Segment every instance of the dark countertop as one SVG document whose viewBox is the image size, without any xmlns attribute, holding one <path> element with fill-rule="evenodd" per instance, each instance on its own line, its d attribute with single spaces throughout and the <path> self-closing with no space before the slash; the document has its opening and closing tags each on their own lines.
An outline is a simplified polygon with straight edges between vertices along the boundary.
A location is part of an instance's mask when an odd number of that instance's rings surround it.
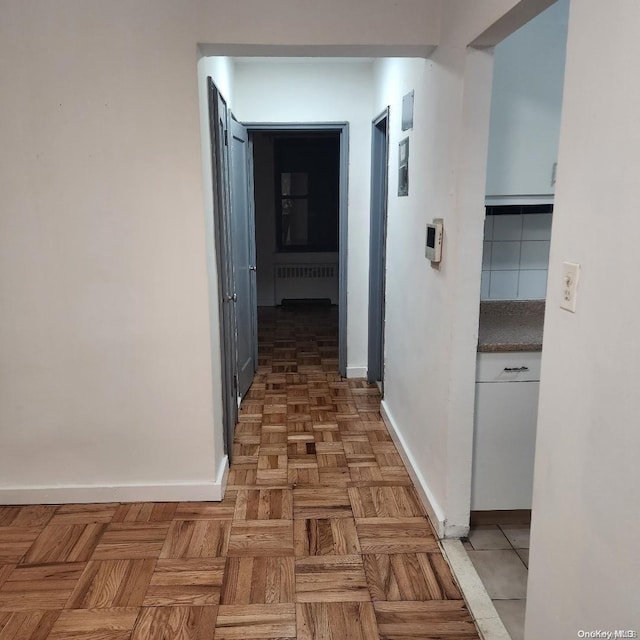
<svg viewBox="0 0 640 640">
<path fill-rule="evenodd" d="M 545 301 L 541 300 L 532 301 L 483 301 L 480 305 L 480 312 L 478 352 L 542 351 L 543 325 L 544 321 Z"/>
</svg>

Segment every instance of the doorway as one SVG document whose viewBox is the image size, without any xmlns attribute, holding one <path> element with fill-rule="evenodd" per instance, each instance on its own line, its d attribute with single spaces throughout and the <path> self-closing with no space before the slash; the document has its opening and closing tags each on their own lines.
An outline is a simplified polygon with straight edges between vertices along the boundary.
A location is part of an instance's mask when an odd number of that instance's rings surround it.
<svg viewBox="0 0 640 640">
<path fill-rule="evenodd" d="M 336 314 L 337 334 L 337 373 L 346 376 L 347 276 L 347 187 L 348 165 L 348 127 L 347 123 L 279 124 L 250 123 L 246 125 L 249 132 L 253 158 L 256 211 L 257 301 L 260 312 L 258 321 L 273 323 L 273 312 L 314 307 L 329 324 L 333 323 L 332 314 Z"/>
<path fill-rule="evenodd" d="M 386 250 L 388 178 L 388 133 L 389 111 L 388 108 L 372 121 L 372 154 L 370 232 L 369 269 L 369 307 L 368 330 L 368 382 L 377 384 L 382 394 L 384 382 L 384 341 Z"/>
<path fill-rule="evenodd" d="M 231 458 L 239 404 L 251 385 L 259 365 L 258 342 L 258 280 L 273 280 L 275 305 L 277 280 L 284 287 L 294 287 L 278 293 L 278 304 L 311 297 L 325 299 L 325 295 L 308 294 L 305 289 L 308 285 L 294 280 L 325 280 L 324 285 L 335 279 L 334 291 L 328 298 L 336 309 L 337 337 L 337 373 L 346 376 L 347 278 L 347 213 L 348 125 L 344 123 L 308 124 L 242 124 L 236 120 L 212 80 L 208 78 L 209 108 L 214 196 L 214 230 L 218 275 L 225 453 Z M 266 179 L 272 183 L 274 222 L 273 233 L 259 229 L 258 245 L 268 236 L 275 240 L 276 255 L 288 257 L 261 272 L 256 249 L 255 182 Z M 254 169 L 256 144 L 268 135 L 278 139 L 278 149 L 272 160 L 273 169 L 268 173 Z M 318 260 L 297 265 L 292 255 L 335 253 L 335 264 L 324 264 Z M 323 168 L 322 158 L 334 157 L 330 166 Z M 302 295 L 294 293 L 296 286 L 302 287 Z M 311 148 L 302 154 L 304 145 Z"/>
</svg>

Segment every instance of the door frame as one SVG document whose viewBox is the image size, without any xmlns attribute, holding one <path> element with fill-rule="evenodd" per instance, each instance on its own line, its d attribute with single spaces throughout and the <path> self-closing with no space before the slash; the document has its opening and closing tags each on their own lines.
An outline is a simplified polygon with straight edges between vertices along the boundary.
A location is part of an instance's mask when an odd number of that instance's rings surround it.
<svg viewBox="0 0 640 640">
<path fill-rule="evenodd" d="M 386 248 L 388 193 L 389 139 L 390 108 L 388 107 L 372 120 L 371 192 L 369 264 L 368 350 L 367 378 L 370 383 L 379 381 L 384 391 L 384 337 L 385 315 L 386 261 Z"/>
<path fill-rule="evenodd" d="M 210 77 L 207 77 L 207 88 L 211 150 L 213 197 L 213 217 L 214 241 L 218 281 L 218 298 L 223 411 L 224 443 L 224 452 L 231 461 L 234 432 L 238 414 L 236 371 L 236 359 L 235 310 L 233 302 L 233 260 L 231 234 L 229 173 L 230 169 L 227 140 L 228 134 L 230 112 L 226 101 Z M 225 132 L 221 136 L 218 127 L 220 120 Z M 224 113 L 220 113 L 222 105 Z"/>
<path fill-rule="evenodd" d="M 236 360 L 235 372 L 236 398 L 238 406 L 252 383 L 258 365 L 257 354 L 257 314 L 255 261 L 256 257 L 254 196 L 253 183 L 253 158 L 251 154 L 250 135 L 244 124 L 239 121 L 229 109 L 229 133 L 226 140 L 229 163 L 230 216 L 233 268 L 233 300 L 235 312 Z M 243 341 L 242 336 L 245 330 L 240 306 L 243 302 L 241 271 L 243 267 L 244 250 L 246 250 L 246 266 L 248 270 L 248 291 L 244 292 L 248 298 L 250 355 L 252 362 L 251 372 L 243 368 L 240 351 Z M 242 138 L 244 147 L 241 152 L 241 162 L 237 163 L 236 144 Z M 236 179 L 244 173 L 245 185 L 240 190 L 245 193 L 235 193 L 238 186 Z M 238 222 L 246 216 L 246 235 L 238 232 Z M 238 207 L 239 199 L 246 198 L 246 208 Z M 246 377 L 250 374 L 250 380 Z"/>
<path fill-rule="evenodd" d="M 247 128 L 251 142 L 253 133 L 315 132 L 338 133 L 340 140 L 339 218 L 339 273 L 338 280 L 339 290 L 338 294 L 339 308 L 339 361 L 338 365 L 339 373 L 342 377 L 346 377 L 347 361 L 347 280 L 348 228 L 348 172 L 349 150 L 349 126 L 347 122 L 301 123 L 263 123 L 253 122 L 243 124 Z"/>
</svg>

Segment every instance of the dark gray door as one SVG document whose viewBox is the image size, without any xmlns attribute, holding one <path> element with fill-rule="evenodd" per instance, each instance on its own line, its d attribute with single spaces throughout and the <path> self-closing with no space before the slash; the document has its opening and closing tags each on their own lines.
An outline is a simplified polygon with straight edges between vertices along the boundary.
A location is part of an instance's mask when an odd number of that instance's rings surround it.
<svg viewBox="0 0 640 640">
<path fill-rule="evenodd" d="M 223 416 L 225 435 L 225 452 L 231 457 L 238 408 L 237 399 L 236 370 L 236 328 L 234 292 L 229 191 L 229 164 L 227 140 L 228 136 L 228 109 L 225 101 L 215 86 L 211 78 L 208 78 L 208 87 L 211 145 L 212 172 L 214 196 L 214 238 L 217 260 L 221 353 L 222 384 L 223 388 Z"/>
<path fill-rule="evenodd" d="M 386 247 L 388 160 L 388 108 L 372 122 L 372 168 L 371 191 L 370 234 L 369 313 L 368 334 L 369 338 L 368 351 L 368 381 L 383 383 L 384 373 L 384 342 Z"/>
<path fill-rule="evenodd" d="M 247 128 L 231 118 L 229 139 L 231 162 L 231 225 L 233 256 L 234 296 L 236 327 L 236 369 L 238 384 L 238 394 L 241 399 L 245 395 L 252 383 L 256 368 L 255 353 L 255 343 L 257 339 L 255 293 L 255 231 L 253 215 L 253 209 L 250 205 L 252 195 L 249 191 L 250 162 L 249 145 Z"/>
</svg>

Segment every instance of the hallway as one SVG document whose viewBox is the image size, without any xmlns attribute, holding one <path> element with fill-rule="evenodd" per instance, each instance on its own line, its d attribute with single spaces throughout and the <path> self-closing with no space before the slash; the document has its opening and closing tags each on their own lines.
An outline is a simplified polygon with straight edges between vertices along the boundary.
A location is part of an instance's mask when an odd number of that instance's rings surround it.
<svg viewBox="0 0 640 640">
<path fill-rule="evenodd" d="M 362 380 L 344 380 L 337 373 L 337 316 L 334 308 L 260 309 L 258 374 L 241 407 L 226 495 L 222 503 L 159 503 L 0 507 L 0 640 L 116 639 L 189 640 L 276 638 L 335 640 L 478 638 L 478 634 L 396 449 L 379 414 L 379 391 Z"/>
</svg>

